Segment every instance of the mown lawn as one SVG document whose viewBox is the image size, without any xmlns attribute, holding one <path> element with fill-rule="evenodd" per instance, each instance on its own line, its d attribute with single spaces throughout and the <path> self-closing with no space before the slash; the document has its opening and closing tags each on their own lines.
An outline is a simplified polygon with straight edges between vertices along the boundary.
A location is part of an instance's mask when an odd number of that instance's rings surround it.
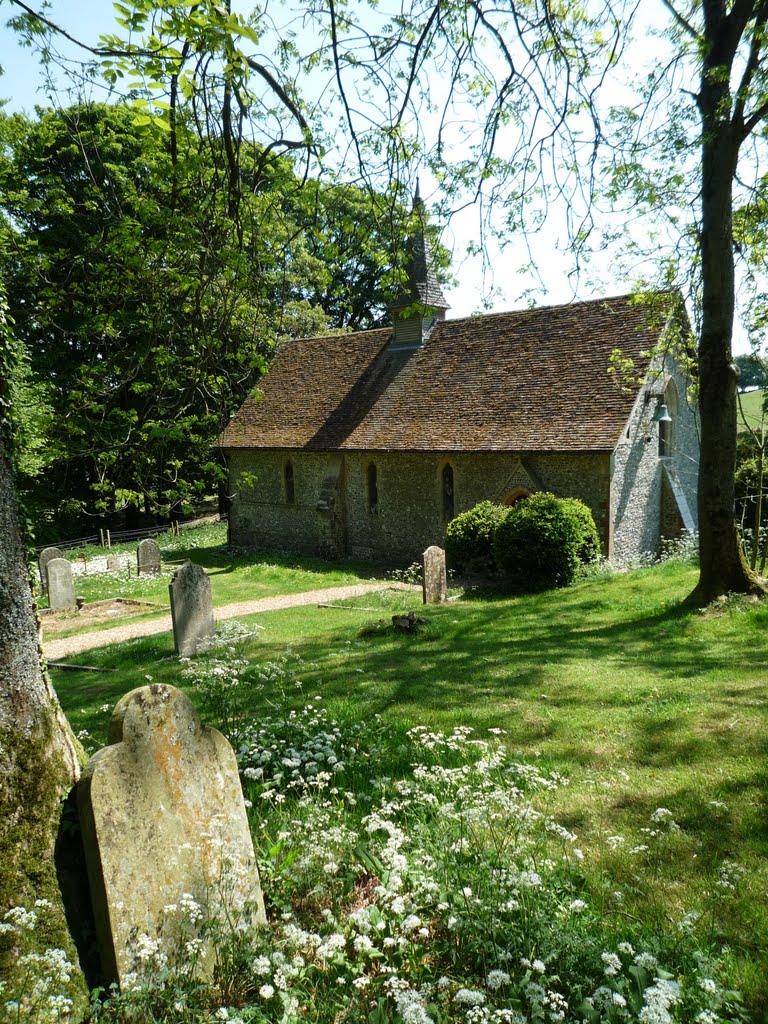
<svg viewBox="0 0 768 1024">
<path fill-rule="evenodd" d="M 745 422 L 754 429 L 759 429 L 763 418 L 763 403 L 765 399 L 765 391 L 760 388 L 740 394 L 737 409 L 738 430 L 743 431 L 747 429 Z"/>
<path fill-rule="evenodd" d="M 384 568 L 352 561 L 328 562 L 320 559 L 300 558 L 278 552 L 252 552 L 234 551 L 226 547 L 226 524 L 215 524 L 183 530 L 179 536 L 161 535 L 157 538 L 161 550 L 162 570 L 160 575 L 136 575 L 136 543 L 115 545 L 110 551 L 96 547 L 64 553 L 75 564 L 87 564 L 110 555 L 130 559 L 130 565 L 115 572 L 78 573 L 74 577 L 75 592 L 88 603 L 118 598 L 149 603 L 157 607 L 157 612 L 147 611 L 147 617 L 167 612 L 170 606 L 169 589 L 175 566 L 188 559 L 204 567 L 210 578 L 214 606 L 281 595 L 363 582 L 384 576 Z M 59 616 L 55 624 L 43 617 L 43 635 L 67 636 L 79 632 L 77 615 Z M 118 615 L 88 624 L 88 631 L 110 628 L 135 619 L 135 615 Z M 40 605 L 47 608 L 47 598 L 41 598 Z"/>
<path fill-rule="evenodd" d="M 553 808 L 587 851 L 599 851 L 603 862 L 637 894 L 626 914 L 676 922 L 692 902 L 705 902 L 723 861 L 734 861 L 747 870 L 746 881 L 726 921 L 718 921 L 716 940 L 731 947 L 738 964 L 736 981 L 747 992 L 754 1021 L 768 1018 L 768 921 L 765 894 L 768 883 L 768 674 L 768 605 L 736 598 L 702 613 L 680 604 L 695 582 L 695 570 L 688 565 L 670 564 L 582 583 L 566 590 L 524 596 L 478 593 L 427 611 L 428 625 L 416 636 L 394 633 L 389 621 L 393 608 L 418 607 L 415 597 L 391 594 L 380 597 L 381 611 L 304 607 L 259 615 L 248 624 L 263 627 L 244 645 L 249 661 L 261 666 L 289 651 L 301 659 L 295 672 L 300 683 L 288 697 L 297 707 L 317 692 L 331 711 L 368 719 L 377 713 L 401 727 L 424 724 L 437 729 L 469 724 L 481 735 L 499 728 L 512 751 L 569 777 Z M 169 634 L 80 655 L 77 660 L 113 670 L 102 674 L 54 672 L 54 682 L 75 731 L 88 730 L 95 744 L 103 743 L 110 709 L 122 693 L 148 680 L 184 685 Z M 668 807 L 683 832 L 664 854 L 628 856 L 628 849 L 642 844 L 654 810 Z M 246 716 L 268 715 L 284 684 L 262 681 L 246 692 Z M 232 567 L 232 592 L 247 586 L 248 569 Z M 385 776 L 398 760 L 393 750 L 393 766 L 378 762 L 371 770 Z M 371 596 L 349 603 L 373 607 Z M 217 709 L 203 707 L 210 721 Z"/>
</svg>

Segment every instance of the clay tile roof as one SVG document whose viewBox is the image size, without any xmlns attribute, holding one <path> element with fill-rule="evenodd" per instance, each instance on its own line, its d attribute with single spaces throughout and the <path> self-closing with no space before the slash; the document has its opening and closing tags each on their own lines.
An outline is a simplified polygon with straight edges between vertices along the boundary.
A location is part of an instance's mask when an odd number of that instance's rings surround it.
<svg viewBox="0 0 768 1024">
<path fill-rule="evenodd" d="M 391 328 L 346 335 L 300 339 L 286 343 L 278 352 L 257 393 L 246 401 L 219 438 L 222 448 L 290 448 L 316 450 L 556 451 L 613 450 L 628 419 L 640 385 L 624 388 L 608 370 L 613 350 L 634 361 L 634 373 L 641 377 L 648 365 L 647 352 L 663 332 L 665 316 L 658 303 L 644 304 L 629 296 L 439 322 L 420 349 L 402 352 L 388 350 Z M 667 314 L 671 311 L 675 296 L 664 296 Z"/>
</svg>

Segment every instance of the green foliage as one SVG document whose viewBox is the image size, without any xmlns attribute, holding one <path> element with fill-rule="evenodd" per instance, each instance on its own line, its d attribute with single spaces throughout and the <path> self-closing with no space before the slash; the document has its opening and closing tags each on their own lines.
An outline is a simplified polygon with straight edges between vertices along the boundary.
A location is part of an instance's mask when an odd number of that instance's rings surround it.
<svg viewBox="0 0 768 1024">
<path fill-rule="evenodd" d="M 598 551 L 599 543 L 594 521 L 589 510 L 576 499 L 560 499 L 547 492 L 538 492 L 513 505 L 497 526 L 494 538 L 494 549 L 498 563 L 508 573 L 521 576 L 528 584 L 536 587 L 565 586 L 573 581 L 582 562 L 587 561 Z"/>
<path fill-rule="evenodd" d="M 579 534 L 579 540 L 577 550 L 577 557 L 582 564 L 586 565 L 594 561 L 600 553 L 600 542 L 593 516 L 588 507 L 580 499 L 570 498 L 564 498 L 560 500 L 568 513 L 574 518 Z"/>
<path fill-rule="evenodd" d="M 67 514 L 62 502 L 93 515 L 160 514 L 187 509 L 205 495 L 215 494 L 223 478 L 221 462 L 209 452 L 221 430 L 255 384 L 277 342 L 287 337 L 375 325 L 384 314 L 388 277 L 384 236 L 403 215 L 389 204 L 393 219 L 386 220 L 363 190 L 301 182 L 288 163 L 243 142 L 238 157 L 244 187 L 235 211 L 228 203 L 220 166 L 202 158 L 197 124 L 177 113 L 173 149 L 165 136 L 139 130 L 132 106 L 79 105 L 64 110 L 40 112 L 36 122 L 20 116 L 0 117 L 0 190 L 3 196 L 2 265 L 18 336 L 29 354 L 18 392 L 25 410 L 25 486 L 56 520 Z"/>
<path fill-rule="evenodd" d="M 446 527 L 445 540 L 446 559 L 450 567 L 459 571 L 470 570 L 492 570 L 495 566 L 493 538 L 497 526 L 507 511 L 506 507 L 489 501 L 484 501 L 454 518 Z"/>
</svg>

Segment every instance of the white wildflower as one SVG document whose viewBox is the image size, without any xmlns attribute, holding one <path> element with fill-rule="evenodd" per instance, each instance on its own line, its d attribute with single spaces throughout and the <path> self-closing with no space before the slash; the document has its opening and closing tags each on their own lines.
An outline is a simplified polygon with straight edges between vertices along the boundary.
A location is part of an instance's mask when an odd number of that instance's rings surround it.
<svg viewBox="0 0 768 1024">
<path fill-rule="evenodd" d="M 454 994 L 454 1000 L 457 1004 L 465 1006 L 479 1006 L 485 1004 L 485 996 L 481 991 L 465 988 L 461 988 Z"/>
<path fill-rule="evenodd" d="M 647 952 L 643 952 L 636 955 L 633 961 L 635 965 L 649 972 L 654 972 L 658 966 L 658 962 L 656 958 L 653 954 Z"/>
<path fill-rule="evenodd" d="M 486 983 L 488 988 L 492 991 L 496 991 L 503 986 L 509 983 L 511 979 L 509 974 L 502 970 L 496 969 L 490 971 L 487 976 Z"/>
<path fill-rule="evenodd" d="M 256 975 L 264 976 L 270 974 L 272 965 L 269 957 L 263 955 L 255 958 L 253 965 L 253 970 Z"/>
<path fill-rule="evenodd" d="M 609 952 L 602 952 L 601 957 L 604 964 L 604 974 L 607 976 L 614 976 L 618 974 L 622 966 L 621 961 L 617 954 Z"/>
</svg>

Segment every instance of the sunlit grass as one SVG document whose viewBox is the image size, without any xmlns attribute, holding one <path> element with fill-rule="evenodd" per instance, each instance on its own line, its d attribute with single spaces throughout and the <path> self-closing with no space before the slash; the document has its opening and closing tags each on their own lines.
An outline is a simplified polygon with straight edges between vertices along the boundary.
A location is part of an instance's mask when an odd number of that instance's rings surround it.
<svg viewBox="0 0 768 1024">
<path fill-rule="evenodd" d="M 178 536 L 167 534 L 157 537 L 161 549 L 162 567 L 160 575 L 136 574 L 136 543 L 116 545 L 111 549 L 89 548 L 64 553 L 75 564 L 94 566 L 95 560 L 111 556 L 128 563 L 114 572 L 77 573 L 74 577 L 75 593 L 87 603 L 119 598 L 150 602 L 166 613 L 170 606 L 169 587 L 176 566 L 188 559 L 204 567 L 210 578 L 214 606 L 359 583 L 384 578 L 385 569 L 365 563 L 348 561 L 332 562 L 276 552 L 249 552 L 226 548 L 226 524 L 214 524 L 185 530 Z M 100 630 L 133 621 L 135 614 L 109 616 L 108 621 L 89 624 L 88 629 Z M 77 616 L 63 622 L 57 621 L 55 635 L 64 637 L 78 632 Z M 52 635 L 54 628 L 44 620 L 44 633 Z M 47 608 L 47 598 L 41 598 L 40 605 Z"/>
<path fill-rule="evenodd" d="M 763 894 L 768 886 L 768 682 L 766 675 L 768 607 L 747 599 L 732 599 L 702 614 L 681 605 L 695 581 L 695 571 L 687 565 L 669 564 L 608 579 L 597 579 L 565 590 L 525 596 L 481 595 L 423 611 L 417 595 L 385 595 L 375 612 L 369 596 L 355 601 L 363 609 L 302 607 L 263 614 L 246 620 L 264 627 L 247 646 L 249 659 L 265 663 L 289 649 L 301 657 L 300 686 L 287 696 L 299 707 L 308 695 L 320 693 L 327 707 L 370 720 L 375 713 L 398 725 L 425 724 L 439 729 L 470 724 L 481 734 L 501 728 L 511 752 L 567 775 L 571 783 L 557 795 L 555 810 L 588 849 L 620 836 L 604 853 L 618 875 L 636 887 L 637 901 L 626 913 L 650 917 L 670 917 L 710 886 L 723 859 L 734 860 L 748 870 L 748 893 Z M 108 713 L 99 709 L 148 679 L 184 686 L 169 634 L 88 653 L 88 663 L 113 668 L 115 672 L 54 675 L 62 702 L 76 729 L 88 728 L 96 743 L 104 742 Z M 716 938 L 732 948 L 753 1006 L 768 1007 L 768 916 L 763 898 L 742 898 Z M 683 830 L 685 856 L 670 845 L 666 864 L 629 858 L 626 850 L 639 845 L 657 807 L 668 807 Z M 429 623 L 415 636 L 393 632 L 392 610 L 421 609 Z M 249 715 L 265 715 L 284 694 L 265 685 L 253 692 Z M 374 770 L 389 775 L 391 766 L 381 762 Z"/>
</svg>

